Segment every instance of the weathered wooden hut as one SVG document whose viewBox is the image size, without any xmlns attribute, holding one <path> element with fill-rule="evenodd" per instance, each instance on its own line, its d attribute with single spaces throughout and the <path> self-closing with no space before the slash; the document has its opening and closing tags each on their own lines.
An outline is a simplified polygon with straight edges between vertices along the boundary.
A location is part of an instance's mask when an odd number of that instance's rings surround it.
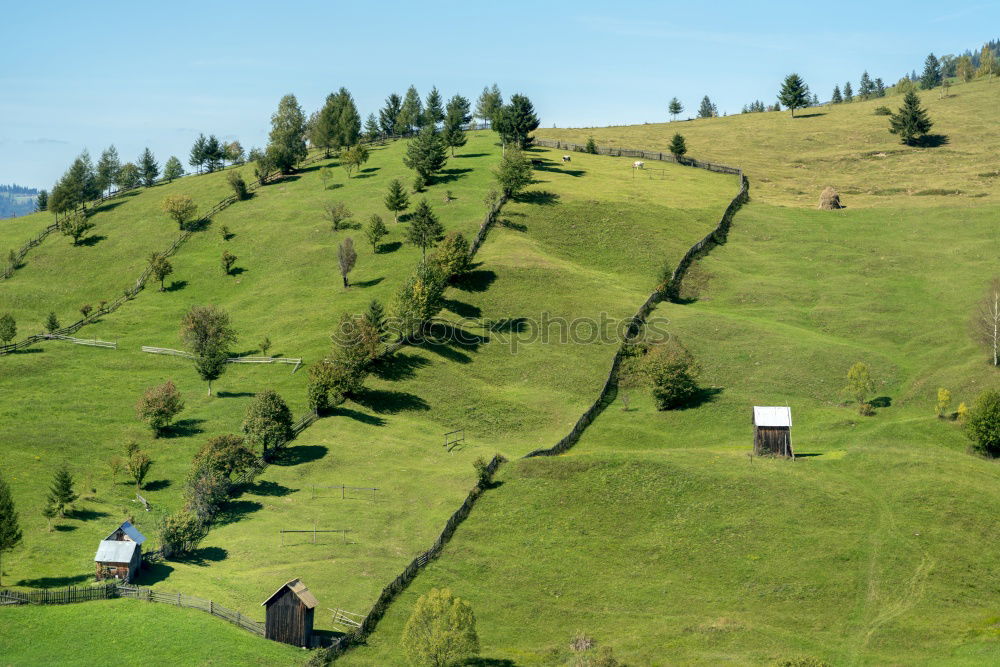
<svg viewBox="0 0 1000 667">
<path fill-rule="evenodd" d="M 297 578 L 286 583 L 261 604 L 265 607 L 265 638 L 307 648 L 310 644 L 313 627 L 314 611 L 318 601 L 304 584 Z"/>
<path fill-rule="evenodd" d="M 791 430 L 792 422 L 790 408 L 786 407 L 754 406 L 753 411 L 754 439 L 754 454 L 761 456 L 771 455 L 794 458 L 791 440 Z"/>
<path fill-rule="evenodd" d="M 129 582 L 134 578 L 140 569 L 142 558 L 141 544 L 147 539 L 130 522 L 126 521 L 109 534 L 105 539 L 100 542 L 94 559 L 95 563 L 96 576 L 98 580 L 113 578 L 119 579 Z"/>
</svg>

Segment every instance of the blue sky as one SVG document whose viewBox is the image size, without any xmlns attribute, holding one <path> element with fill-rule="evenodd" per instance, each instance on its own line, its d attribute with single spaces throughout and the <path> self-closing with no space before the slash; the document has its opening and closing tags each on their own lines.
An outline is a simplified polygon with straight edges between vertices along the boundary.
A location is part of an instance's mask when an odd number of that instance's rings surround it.
<svg viewBox="0 0 1000 667">
<path fill-rule="evenodd" d="M 267 2 L 74 3 L 37 1 L 4 3 L 0 33 L 0 182 L 47 188 L 84 147 L 95 157 L 111 142 L 130 161 L 148 144 L 161 162 L 174 153 L 185 161 L 191 143 L 200 131 L 238 140 L 246 147 L 265 144 L 270 115 L 283 93 L 294 92 L 307 113 L 317 108 L 328 93 L 344 85 L 352 92 L 363 115 L 378 109 L 388 92 L 403 92 L 412 82 L 423 95 L 434 84 L 448 97 L 457 92 L 474 99 L 485 84 L 498 83 L 504 93 L 523 92 L 533 100 L 543 125 L 584 126 L 663 121 L 667 101 L 676 94 L 691 111 L 707 93 L 722 111 L 733 113 L 757 97 L 770 103 L 784 74 L 797 70 L 822 98 L 849 78 L 855 83 L 864 69 L 890 83 L 921 64 L 927 53 L 956 53 L 1000 36 L 1000 3 L 880 2 L 632 2 L 543 1 L 411 3 L 401 2 Z"/>
</svg>

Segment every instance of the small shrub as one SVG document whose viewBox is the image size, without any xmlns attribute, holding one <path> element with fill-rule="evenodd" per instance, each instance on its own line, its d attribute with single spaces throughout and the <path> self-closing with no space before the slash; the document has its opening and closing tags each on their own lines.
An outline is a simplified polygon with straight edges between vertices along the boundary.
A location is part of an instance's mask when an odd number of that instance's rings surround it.
<svg viewBox="0 0 1000 667">
<path fill-rule="evenodd" d="M 876 107 L 873 111 L 873 114 L 877 116 L 888 116 L 892 114 L 892 111 L 885 105 Z"/>
<path fill-rule="evenodd" d="M 226 275 L 230 275 L 233 266 L 238 258 L 227 250 L 222 253 L 221 259 L 221 264 L 223 268 Z"/>
<path fill-rule="evenodd" d="M 229 241 L 232 235 L 227 225 L 222 225 L 219 231 L 221 237 L 223 241 Z"/>
<path fill-rule="evenodd" d="M 51 334 L 61 328 L 58 318 L 54 312 L 50 312 L 46 320 L 45 326 L 48 333 Z"/>
<path fill-rule="evenodd" d="M 973 442 L 973 449 L 979 454 L 991 457 L 1000 457 L 1000 391 L 988 390 L 979 396 L 974 407 L 967 415 L 965 426 L 966 434 Z"/>
<path fill-rule="evenodd" d="M 183 410 L 184 406 L 180 393 L 172 381 L 168 381 L 164 384 L 147 389 L 136 405 L 137 417 L 142 421 L 147 422 L 155 435 L 161 434 L 170 424 L 175 416 Z"/>
<path fill-rule="evenodd" d="M 951 392 L 944 388 L 939 388 L 937 393 L 936 412 L 938 418 L 942 419 L 946 417 L 951 404 Z"/>
<path fill-rule="evenodd" d="M 665 344 L 654 346 L 649 349 L 643 364 L 645 373 L 651 382 L 654 400 L 659 410 L 667 410 L 682 407 L 693 399 L 699 391 L 696 379 L 699 369 L 692 356 L 681 344 L 675 341 L 671 341 Z"/>
<path fill-rule="evenodd" d="M 165 558 L 184 555 L 196 549 L 198 545 L 207 533 L 204 523 L 190 511 L 183 510 L 166 516 L 160 523 L 158 533 Z"/>
<path fill-rule="evenodd" d="M 247 184 L 240 173 L 234 170 L 228 173 L 227 180 L 237 199 L 241 201 L 249 198 L 249 192 Z"/>
<path fill-rule="evenodd" d="M 271 347 L 273 342 L 266 336 L 260 341 L 259 345 L 260 351 L 263 356 L 267 356 L 268 351 Z"/>
<path fill-rule="evenodd" d="M 870 403 L 866 402 L 860 404 L 858 408 L 859 415 L 864 416 L 874 416 L 876 413 L 876 408 Z"/>
<path fill-rule="evenodd" d="M 587 140 L 584 152 L 591 154 L 597 154 L 597 146 L 593 136 L 589 136 Z"/>
<path fill-rule="evenodd" d="M 964 425 L 968 417 L 969 409 L 965 402 L 960 402 L 956 410 L 955 417 L 959 422 L 959 423 Z"/>
<path fill-rule="evenodd" d="M 480 456 L 473 461 L 473 466 L 476 473 L 478 485 L 484 488 L 488 486 L 490 479 L 490 475 L 488 469 L 488 463 L 484 457 Z"/>
<path fill-rule="evenodd" d="M 88 317 L 93 310 L 93 306 L 90 304 L 85 304 L 80 308 L 80 312 L 84 319 Z"/>
</svg>

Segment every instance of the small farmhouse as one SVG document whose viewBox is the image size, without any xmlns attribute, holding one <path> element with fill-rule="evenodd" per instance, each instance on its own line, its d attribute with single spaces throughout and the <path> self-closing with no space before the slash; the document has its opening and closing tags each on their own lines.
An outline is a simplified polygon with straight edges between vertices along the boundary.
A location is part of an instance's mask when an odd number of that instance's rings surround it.
<svg viewBox="0 0 1000 667">
<path fill-rule="evenodd" d="M 283 585 L 262 604 L 266 608 L 265 629 L 265 638 L 303 647 L 309 647 L 313 628 L 314 610 L 318 602 L 306 586 L 297 577 Z"/>
<path fill-rule="evenodd" d="M 778 456 L 794 458 L 791 442 L 791 436 L 790 431 L 792 423 L 790 408 L 786 407 L 754 406 L 753 411 L 754 437 L 754 454 L 760 456 Z"/>
<path fill-rule="evenodd" d="M 141 565 L 142 557 L 141 545 L 147 539 L 130 522 L 126 521 L 100 542 L 94 559 L 97 580 L 112 578 L 119 579 L 129 582 L 136 576 Z"/>
</svg>

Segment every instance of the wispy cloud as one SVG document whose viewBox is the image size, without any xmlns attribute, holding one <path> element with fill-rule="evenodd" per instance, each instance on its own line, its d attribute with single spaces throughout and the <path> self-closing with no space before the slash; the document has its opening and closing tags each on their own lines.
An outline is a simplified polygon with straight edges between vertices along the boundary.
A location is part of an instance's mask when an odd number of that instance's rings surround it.
<svg viewBox="0 0 1000 667">
<path fill-rule="evenodd" d="M 65 140 L 41 137 L 39 138 L 27 139 L 23 141 L 23 143 L 30 144 L 69 144 L 72 142 Z"/>
</svg>

